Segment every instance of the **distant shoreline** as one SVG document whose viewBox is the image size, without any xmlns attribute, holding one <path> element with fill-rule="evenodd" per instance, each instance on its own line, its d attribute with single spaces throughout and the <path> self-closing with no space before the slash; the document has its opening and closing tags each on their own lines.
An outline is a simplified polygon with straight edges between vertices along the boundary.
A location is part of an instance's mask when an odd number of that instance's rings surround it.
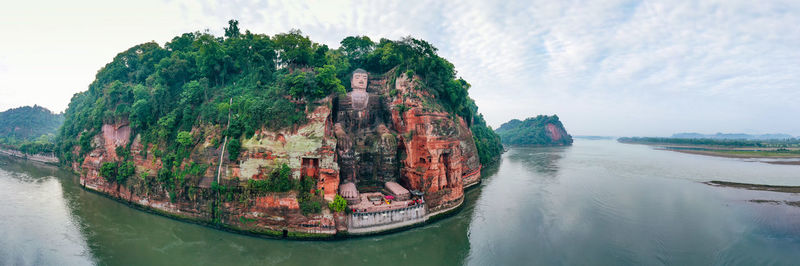
<svg viewBox="0 0 800 266">
<path fill-rule="evenodd" d="M 761 151 L 747 150 L 692 150 L 676 149 L 669 147 L 664 147 L 664 150 L 666 150 L 690 154 L 704 155 L 717 157 L 734 158 L 766 158 L 783 159 L 800 158 L 800 154 L 773 154 L 775 155 L 757 154 Z M 780 161 L 776 162 L 768 162 L 768 163 L 800 165 L 800 161 L 783 162 Z"/>
<path fill-rule="evenodd" d="M 0 148 L 0 155 L 2 155 L 19 158 L 32 161 L 54 165 L 58 165 L 59 161 L 58 158 L 52 155 L 31 154 L 27 154 L 17 150 L 8 149 Z"/>
<path fill-rule="evenodd" d="M 644 142 L 620 142 L 627 144 L 636 144 L 654 146 L 658 149 L 689 154 L 729 158 L 750 159 L 800 159 L 800 153 L 795 152 L 799 150 L 795 148 L 789 148 L 790 152 L 777 152 L 778 148 L 748 147 L 724 147 L 705 145 L 690 145 L 686 144 L 680 145 L 666 143 Z M 760 161 L 765 163 L 783 165 L 800 165 L 800 160 L 795 161 Z"/>
</svg>

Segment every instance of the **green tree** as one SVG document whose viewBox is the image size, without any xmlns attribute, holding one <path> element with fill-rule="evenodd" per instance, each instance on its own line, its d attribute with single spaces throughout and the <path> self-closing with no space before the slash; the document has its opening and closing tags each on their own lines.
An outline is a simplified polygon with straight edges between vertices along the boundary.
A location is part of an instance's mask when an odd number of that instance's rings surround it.
<svg viewBox="0 0 800 266">
<path fill-rule="evenodd" d="M 180 131 L 177 135 L 177 142 L 183 147 L 187 147 L 192 144 L 193 140 L 192 141 L 192 136 L 191 132 L 184 131 Z"/>
<path fill-rule="evenodd" d="M 216 84 L 221 84 L 225 82 L 227 71 L 229 57 L 226 56 L 222 46 L 218 40 L 211 35 L 206 34 L 201 36 L 195 43 L 199 47 L 198 52 L 198 69 L 202 76 L 215 83 Z"/>
<path fill-rule="evenodd" d="M 351 60 L 350 64 L 357 66 L 363 65 L 365 61 L 367 56 L 375 49 L 375 43 L 371 41 L 369 37 L 365 36 L 349 36 L 344 39 L 340 42 L 343 55 Z"/>
<path fill-rule="evenodd" d="M 317 73 L 315 77 L 316 84 L 317 90 L 312 93 L 312 97 L 317 98 L 321 98 L 333 93 L 342 94 L 346 94 L 345 89 L 340 79 L 336 77 L 337 71 L 334 65 L 325 65 L 325 66 L 316 68 L 315 70 Z"/>
<path fill-rule="evenodd" d="M 116 178 L 116 181 L 121 184 L 126 182 L 127 179 L 135 174 L 135 166 L 133 162 L 131 161 L 126 161 L 128 162 L 120 163 L 118 166 Z"/>
<path fill-rule="evenodd" d="M 301 98 L 308 97 L 312 99 L 317 95 L 322 94 L 318 86 L 313 73 L 301 71 L 296 71 L 296 72 L 287 76 L 285 80 L 286 85 L 288 89 L 289 94 L 297 98 Z"/>
<path fill-rule="evenodd" d="M 240 23 L 236 20 L 229 20 L 228 23 L 229 27 L 224 28 L 224 36 L 228 38 L 232 38 L 239 37 L 240 33 L 238 25 Z"/>
<path fill-rule="evenodd" d="M 100 176 L 105 178 L 106 180 L 110 182 L 112 181 L 116 181 L 117 177 L 117 164 L 114 162 L 104 162 L 101 166 L 99 173 Z"/>
<path fill-rule="evenodd" d="M 233 138 L 228 141 L 227 147 L 229 155 L 230 160 L 233 161 L 237 160 L 240 152 L 241 144 L 238 138 Z"/>
<path fill-rule="evenodd" d="M 287 33 L 278 34 L 273 37 L 273 40 L 279 52 L 278 57 L 282 63 L 286 64 L 291 67 L 309 64 L 313 54 L 312 43 L 308 37 L 303 36 L 301 30 L 294 29 Z"/>
<path fill-rule="evenodd" d="M 347 209 L 347 202 L 344 198 L 337 194 L 335 196 L 333 201 L 329 203 L 329 208 L 335 212 L 341 212 Z"/>
</svg>

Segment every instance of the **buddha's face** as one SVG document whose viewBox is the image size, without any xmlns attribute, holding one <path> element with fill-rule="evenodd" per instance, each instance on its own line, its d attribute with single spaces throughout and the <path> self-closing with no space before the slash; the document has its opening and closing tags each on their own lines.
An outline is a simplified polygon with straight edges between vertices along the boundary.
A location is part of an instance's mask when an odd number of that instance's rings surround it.
<svg viewBox="0 0 800 266">
<path fill-rule="evenodd" d="M 353 90 L 366 90 L 367 86 L 368 74 L 366 73 L 354 73 L 351 80 L 351 88 L 353 88 Z"/>
</svg>

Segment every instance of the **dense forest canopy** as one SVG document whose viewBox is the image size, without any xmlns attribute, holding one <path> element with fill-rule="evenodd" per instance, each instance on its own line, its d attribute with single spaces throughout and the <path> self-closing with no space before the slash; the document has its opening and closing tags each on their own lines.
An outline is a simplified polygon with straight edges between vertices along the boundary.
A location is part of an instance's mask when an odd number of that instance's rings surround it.
<svg viewBox="0 0 800 266">
<path fill-rule="evenodd" d="M 259 127 L 276 130 L 306 123 L 305 111 L 317 100 L 332 94 L 345 93 L 350 82 L 344 82 L 355 68 L 362 68 L 374 73 L 384 73 L 394 68 L 394 73 L 413 73 L 421 78 L 421 85 L 448 111 L 465 119 L 474 131 L 482 163 L 498 156 L 500 149 L 499 139 L 485 124 L 468 92 L 470 84 L 457 76 L 453 65 L 437 55 L 437 49 L 427 42 L 408 37 L 400 40 L 382 39 L 377 43 L 364 36 L 346 37 L 337 50 L 314 42 L 297 30 L 270 36 L 239 30 L 238 22 L 231 20 L 222 37 L 200 32 L 186 33 L 175 37 L 163 46 L 153 42 L 137 45 L 119 54 L 98 72 L 95 80 L 86 91 L 74 95 L 66 112 L 66 120 L 59 133 L 58 153 L 62 162 L 80 161 L 92 147 L 91 138 L 101 132 L 102 124 L 129 123 L 135 135 L 140 135 L 143 144 L 155 144 L 157 156 L 161 158 L 165 169 L 172 172 L 188 154 L 189 148 L 203 137 L 189 132 L 199 125 L 218 126 L 223 129 L 230 125 L 222 134 L 230 138 L 228 145 L 232 160 L 236 158 L 242 138 L 251 137 Z M 70 151 L 80 146 L 77 157 Z"/>
<path fill-rule="evenodd" d="M 528 118 L 523 121 L 514 119 L 504 124 L 494 131 L 500 136 L 503 144 L 516 145 L 569 145 L 573 142 L 572 137 L 568 135 L 557 115 L 550 116 L 538 115 L 540 116 Z M 564 136 L 556 139 L 547 134 L 548 130 L 546 125 L 551 124 L 558 129 L 563 131 Z"/>
<path fill-rule="evenodd" d="M 52 153 L 54 146 L 53 142 L 58 129 L 64 122 L 64 114 L 56 114 L 43 107 L 34 105 L 36 106 L 27 106 L 10 109 L 0 113 L 0 145 L 6 146 L 10 148 L 17 149 L 29 154 L 40 153 Z"/>
</svg>

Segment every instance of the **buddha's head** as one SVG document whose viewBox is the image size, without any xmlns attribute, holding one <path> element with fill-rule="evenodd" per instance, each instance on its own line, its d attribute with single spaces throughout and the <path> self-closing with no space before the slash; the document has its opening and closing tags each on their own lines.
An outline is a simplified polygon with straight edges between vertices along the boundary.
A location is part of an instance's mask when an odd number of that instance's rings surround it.
<svg viewBox="0 0 800 266">
<path fill-rule="evenodd" d="M 366 90 L 367 86 L 368 78 L 368 73 L 364 70 L 359 68 L 354 71 L 352 76 L 351 83 L 351 88 L 354 90 Z"/>
</svg>

